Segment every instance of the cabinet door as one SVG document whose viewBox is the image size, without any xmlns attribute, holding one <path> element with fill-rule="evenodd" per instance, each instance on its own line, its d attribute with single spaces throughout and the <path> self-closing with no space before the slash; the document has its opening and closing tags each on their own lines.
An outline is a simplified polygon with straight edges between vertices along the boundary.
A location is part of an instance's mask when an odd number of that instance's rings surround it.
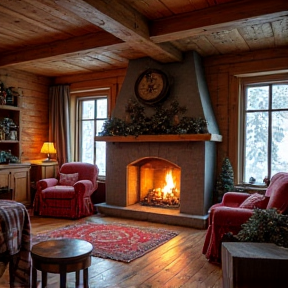
<svg viewBox="0 0 288 288">
<path fill-rule="evenodd" d="M 43 164 L 42 169 L 42 179 L 51 178 L 55 178 L 57 176 L 56 171 L 56 165 L 54 165 L 44 166 Z"/>
<path fill-rule="evenodd" d="M 8 170 L 0 170 L 0 188 L 10 188 L 10 171 Z"/>
<path fill-rule="evenodd" d="M 30 205 L 30 176 L 29 169 L 26 169 L 22 168 L 24 169 L 19 169 L 12 171 L 11 177 L 12 181 L 12 187 L 10 188 L 14 189 L 14 199 L 15 201 L 23 203 L 25 205 Z"/>
</svg>

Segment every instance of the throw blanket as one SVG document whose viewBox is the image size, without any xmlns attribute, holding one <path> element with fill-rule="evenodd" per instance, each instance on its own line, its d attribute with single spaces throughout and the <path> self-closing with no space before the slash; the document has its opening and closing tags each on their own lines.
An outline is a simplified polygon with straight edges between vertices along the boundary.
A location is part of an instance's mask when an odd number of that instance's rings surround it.
<svg viewBox="0 0 288 288">
<path fill-rule="evenodd" d="M 7 264 L 9 261 L 10 287 L 30 287 L 31 279 L 31 262 L 30 253 L 31 249 L 30 218 L 28 213 L 24 205 L 15 201 L 9 200 L 0 200 L 0 262 Z"/>
</svg>

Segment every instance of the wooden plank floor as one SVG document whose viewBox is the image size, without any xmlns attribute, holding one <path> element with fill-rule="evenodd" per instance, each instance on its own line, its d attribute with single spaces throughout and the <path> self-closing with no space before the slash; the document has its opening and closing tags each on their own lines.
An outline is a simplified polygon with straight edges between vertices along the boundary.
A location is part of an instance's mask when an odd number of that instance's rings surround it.
<svg viewBox="0 0 288 288">
<path fill-rule="evenodd" d="M 201 252 L 206 231 L 186 227 L 166 225 L 154 223 L 94 215 L 85 219 L 97 223 L 119 223 L 148 227 L 166 228 L 178 232 L 179 235 L 156 249 L 137 259 L 127 264 L 122 262 L 94 257 L 92 257 L 92 264 L 89 270 L 89 288 L 105 287 L 122 288 L 137 287 L 146 288 L 150 287 L 155 288 L 176 288 L 180 287 L 185 288 L 213 288 L 222 287 L 222 272 L 221 267 L 209 263 Z M 83 220 L 73 220 L 46 218 L 31 215 L 32 233 L 35 234 L 76 223 Z M 59 274 L 48 274 L 48 288 L 59 288 Z M 9 288 L 9 279 L 8 268 L 0 280 L 0 288 Z M 67 277 L 68 281 L 67 288 L 74 287 L 75 273 L 69 273 Z M 40 272 L 37 279 L 41 279 Z"/>
</svg>

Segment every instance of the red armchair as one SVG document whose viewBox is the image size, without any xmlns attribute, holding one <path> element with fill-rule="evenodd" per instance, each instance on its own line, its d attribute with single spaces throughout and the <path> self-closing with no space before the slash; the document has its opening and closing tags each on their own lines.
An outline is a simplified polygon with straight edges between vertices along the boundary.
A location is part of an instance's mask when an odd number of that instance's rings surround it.
<svg viewBox="0 0 288 288">
<path fill-rule="evenodd" d="M 255 208 L 265 209 L 276 208 L 279 213 L 288 213 L 288 173 L 284 172 L 281 172 L 274 175 L 269 186 L 266 191 L 265 195 L 261 195 L 257 193 L 252 194 L 237 192 L 229 192 L 225 193 L 221 203 L 216 204 L 211 207 L 208 222 L 208 227 L 202 252 L 211 263 L 221 263 L 221 241 L 224 234 L 230 232 L 236 235 L 241 229 L 241 225 L 246 222 L 252 216 L 254 207 Z"/>
<path fill-rule="evenodd" d="M 77 162 L 70 162 L 62 165 L 59 172 L 58 179 L 54 178 L 43 179 L 37 182 L 37 190 L 34 201 L 34 212 L 39 215 L 45 216 L 58 217 L 77 219 L 86 216 L 92 215 L 94 212 L 94 208 L 91 200 L 91 196 L 98 186 L 97 177 L 98 179 L 98 167 L 92 164 Z"/>
</svg>

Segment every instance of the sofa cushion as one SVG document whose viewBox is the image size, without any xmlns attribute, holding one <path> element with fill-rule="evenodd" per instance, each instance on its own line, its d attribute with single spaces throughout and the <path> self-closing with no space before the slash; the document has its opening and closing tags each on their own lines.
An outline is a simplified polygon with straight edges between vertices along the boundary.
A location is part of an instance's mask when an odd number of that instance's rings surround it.
<svg viewBox="0 0 288 288">
<path fill-rule="evenodd" d="M 79 175 L 78 173 L 68 174 L 60 173 L 60 177 L 59 182 L 60 185 L 71 186 L 72 186 L 78 181 Z"/>
<path fill-rule="evenodd" d="M 56 186 L 52 187 L 49 187 L 43 190 L 42 191 L 42 198 L 45 199 L 51 199 L 49 198 L 56 199 L 60 199 L 58 200 L 64 199 L 68 199 L 75 198 L 75 190 L 73 186 Z"/>
<path fill-rule="evenodd" d="M 275 208 L 277 209 L 279 213 L 283 213 L 287 212 L 288 206 L 288 179 L 287 177 L 283 177 L 283 178 L 278 179 L 276 183 L 273 184 L 276 185 L 276 186 L 271 196 L 266 209 Z"/>
<path fill-rule="evenodd" d="M 245 200 L 244 201 L 239 207 L 242 208 L 252 209 L 256 208 L 265 209 L 267 206 L 269 199 L 269 197 L 265 197 L 265 196 L 258 193 L 254 193 Z"/>
</svg>

